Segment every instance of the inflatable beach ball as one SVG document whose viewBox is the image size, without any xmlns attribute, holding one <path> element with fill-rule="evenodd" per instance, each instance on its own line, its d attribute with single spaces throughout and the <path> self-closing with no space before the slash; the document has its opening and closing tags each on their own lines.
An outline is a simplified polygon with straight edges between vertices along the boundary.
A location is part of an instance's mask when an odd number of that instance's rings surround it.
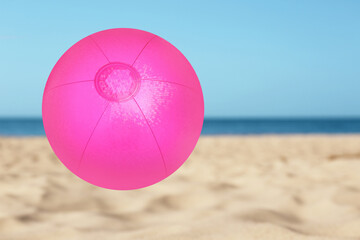
<svg viewBox="0 0 360 240">
<path fill-rule="evenodd" d="M 202 90 L 194 69 L 178 49 L 162 38 L 145 31 L 119 28 L 98 32 L 82 39 L 65 52 L 53 68 L 46 84 L 42 105 L 43 121 L 46 135 L 54 152 L 64 165 L 77 176 L 90 183 L 105 188 L 123 190 L 142 188 L 158 182 L 169 176 L 183 164 L 192 152 L 198 140 L 202 128 L 204 113 L 204 106 Z"/>
</svg>

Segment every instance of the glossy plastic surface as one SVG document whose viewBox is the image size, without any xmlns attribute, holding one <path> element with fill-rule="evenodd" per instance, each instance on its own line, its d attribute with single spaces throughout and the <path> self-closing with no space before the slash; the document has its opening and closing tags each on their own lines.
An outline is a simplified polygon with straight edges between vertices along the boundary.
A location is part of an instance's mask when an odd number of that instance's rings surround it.
<svg viewBox="0 0 360 240">
<path fill-rule="evenodd" d="M 93 34 L 79 41 L 63 54 L 51 72 L 44 91 L 42 111 L 46 135 L 55 153 L 65 166 L 76 175 L 92 184 L 105 188 L 123 190 L 142 188 L 153 184 L 167 177 L 179 168 L 191 154 L 198 140 L 202 128 L 204 113 L 203 95 L 197 75 L 188 61 L 175 47 L 165 40 L 151 33 L 134 29 L 110 29 Z"/>
</svg>

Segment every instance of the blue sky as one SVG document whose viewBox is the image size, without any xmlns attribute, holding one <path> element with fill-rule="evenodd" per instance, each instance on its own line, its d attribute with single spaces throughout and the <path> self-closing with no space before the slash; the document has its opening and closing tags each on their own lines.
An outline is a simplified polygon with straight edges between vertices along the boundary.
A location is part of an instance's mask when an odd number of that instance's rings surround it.
<svg viewBox="0 0 360 240">
<path fill-rule="evenodd" d="M 136 28 L 152 32 L 166 39 L 176 46 L 190 61 L 197 73 L 203 88 L 205 100 L 205 117 L 345 117 L 360 116 L 360 1 L 290 1 L 126 1 L 63 1 L 2 1 L 0 11 L 0 117 L 40 117 L 42 94 L 49 73 L 60 56 L 73 44 L 87 35 L 104 29 L 121 27 Z"/>
</svg>

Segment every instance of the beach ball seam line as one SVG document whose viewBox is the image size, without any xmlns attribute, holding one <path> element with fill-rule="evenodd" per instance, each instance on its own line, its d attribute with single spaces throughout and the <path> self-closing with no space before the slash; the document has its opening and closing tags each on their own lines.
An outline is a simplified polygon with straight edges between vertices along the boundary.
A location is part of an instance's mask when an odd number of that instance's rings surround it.
<svg viewBox="0 0 360 240">
<path fill-rule="evenodd" d="M 94 38 L 90 35 L 89 37 L 94 43 L 98 49 L 106 59 L 108 62 L 108 63 L 112 63 L 111 62 L 108 58 L 103 50 L 100 46 L 95 40 L 96 39 L 92 39 Z"/>
<path fill-rule="evenodd" d="M 107 104 L 95 125 L 87 141 L 83 151 L 82 152 L 81 157 L 78 164 L 78 169 L 80 169 L 82 162 L 84 156 L 89 143 L 90 143 L 90 141 L 95 131 L 103 116 L 107 110 L 110 104 L 110 102 L 107 102 Z"/>
<path fill-rule="evenodd" d="M 49 92 L 61 87 L 70 85 L 78 83 L 81 83 L 92 82 L 95 80 L 81 80 L 83 81 L 79 81 L 67 83 L 56 86 L 51 88 L 52 89 L 48 89 L 44 92 L 44 96 Z"/>
<path fill-rule="evenodd" d="M 140 56 L 145 49 L 152 40 L 157 37 L 156 35 L 154 36 L 149 40 L 148 41 L 140 51 L 131 65 L 132 68 L 133 66 Z"/>
<path fill-rule="evenodd" d="M 184 87 L 189 89 L 195 91 L 195 89 L 186 85 L 175 82 L 167 81 L 161 79 L 157 79 L 145 78 L 146 79 L 141 79 L 142 82 L 142 80 L 147 81 L 152 81 L 161 82 L 165 83 L 172 84 Z"/>
<path fill-rule="evenodd" d="M 163 153 L 158 142 L 154 132 L 153 131 L 145 115 L 140 106 L 136 100 L 134 96 L 133 98 L 132 98 L 138 107 L 138 108 L 143 116 L 147 125 L 150 130 L 150 131 L 152 134 L 159 151 L 162 158 L 162 161 L 164 166 L 165 174 L 169 173 L 168 172 L 168 171 L 165 160 Z"/>
</svg>

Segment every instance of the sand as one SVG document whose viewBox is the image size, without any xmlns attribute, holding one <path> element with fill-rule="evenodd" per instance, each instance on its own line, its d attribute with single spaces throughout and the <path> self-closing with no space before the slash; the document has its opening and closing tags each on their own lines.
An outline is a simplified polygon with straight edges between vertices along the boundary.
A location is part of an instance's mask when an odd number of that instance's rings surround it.
<svg viewBox="0 0 360 240">
<path fill-rule="evenodd" d="M 309 240 L 322 239 L 360 239 L 360 136 L 292 136 L 202 137 L 190 158 L 175 174 L 162 182 L 142 190 L 128 191 L 117 191 L 102 189 L 91 185 L 79 179 L 68 171 L 55 156 L 45 138 L 0 138 L 0 239 L 32 240 L 73 239 L 99 240 L 128 239 L 146 239 L 151 240 L 174 239 L 178 240 L 197 239 L 205 240 L 220 239 L 279 239 L 290 240 L 305 239 Z"/>
</svg>

